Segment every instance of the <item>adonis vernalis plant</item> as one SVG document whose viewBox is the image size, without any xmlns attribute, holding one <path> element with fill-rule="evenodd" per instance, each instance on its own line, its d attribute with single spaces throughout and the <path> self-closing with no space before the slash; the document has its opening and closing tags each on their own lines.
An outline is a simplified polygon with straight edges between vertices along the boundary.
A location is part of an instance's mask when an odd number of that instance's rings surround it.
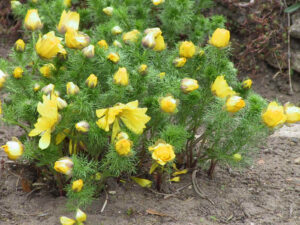
<svg viewBox="0 0 300 225">
<path fill-rule="evenodd" d="M 290 103 L 282 106 L 275 102 L 269 103 L 251 89 L 252 83 L 250 79 L 241 82 L 236 78 L 237 71 L 230 59 L 230 32 L 224 27 L 225 19 L 220 16 L 204 17 L 202 11 L 212 5 L 212 1 L 172 0 L 159 1 L 143 0 L 119 1 L 88 0 L 84 1 L 38 0 L 23 4 L 14 2 L 13 10 L 16 16 L 24 21 L 24 40 L 18 40 L 8 60 L 0 59 L 0 86 L 8 96 L 2 104 L 2 120 L 7 123 L 18 125 L 26 131 L 25 135 L 7 143 L 2 147 L 11 160 L 26 160 L 40 170 L 45 177 L 45 182 L 55 183 L 58 192 L 66 194 L 78 208 L 89 203 L 102 187 L 108 177 L 128 177 L 145 187 L 151 187 L 154 183 L 159 190 L 162 182 L 170 181 L 177 182 L 181 179 L 177 176 L 193 168 L 204 167 L 211 176 L 217 163 L 246 164 L 258 144 L 275 128 L 285 123 L 293 123 L 300 120 L 300 109 Z M 73 219 L 62 217 L 61 221 L 76 223 Z M 174 178 L 165 179 L 165 174 L 173 174 Z M 133 177 L 138 172 L 148 177 Z"/>
</svg>

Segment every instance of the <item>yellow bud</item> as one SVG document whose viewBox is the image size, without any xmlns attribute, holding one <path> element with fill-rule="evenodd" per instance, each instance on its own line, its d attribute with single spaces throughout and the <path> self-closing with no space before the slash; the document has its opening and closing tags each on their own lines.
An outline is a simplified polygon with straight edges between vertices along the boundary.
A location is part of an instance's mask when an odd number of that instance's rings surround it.
<svg viewBox="0 0 300 225">
<path fill-rule="evenodd" d="M 159 104 L 160 102 L 160 106 L 161 110 L 167 113 L 174 113 L 177 107 L 177 103 L 176 98 L 175 100 L 172 96 L 169 96 L 161 98 Z"/>
<path fill-rule="evenodd" d="M 81 122 L 76 123 L 75 127 L 77 131 L 84 133 L 88 132 L 90 127 L 88 123 L 89 122 L 83 121 L 79 121 Z"/>
<path fill-rule="evenodd" d="M 82 179 L 78 179 L 78 180 L 73 181 L 72 186 L 72 190 L 75 192 L 80 192 L 82 190 L 83 186 L 83 180 Z"/>
<path fill-rule="evenodd" d="M 186 78 L 184 78 L 181 82 L 181 90 L 185 93 L 189 93 L 199 88 L 198 81 L 194 79 Z"/>
<path fill-rule="evenodd" d="M 94 57 L 95 52 L 94 51 L 94 45 L 90 45 L 82 49 L 83 54 L 88 58 L 90 58 Z"/>
<path fill-rule="evenodd" d="M 9 141 L 4 145 L 0 147 L 3 148 L 9 159 L 13 160 L 17 160 L 18 159 L 22 156 L 24 148 L 22 143 L 16 138 L 12 138 L 12 141 Z"/>
<path fill-rule="evenodd" d="M 250 79 L 246 79 L 248 80 L 243 81 L 242 85 L 244 89 L 245 88 L 250 89 L 252 85 L 252 80 Z"/>
<path fill-rule="evenodd" d="M 161 79 L 163 79 L 165 77 L 166 73 L 164 72 L 163 72 L 159 73 L 160 80 Z"/>
<path fill-rule="evenodd" d="M 109 53 L 108 57 L 106 58 L 109 60 L 113 62 L 114 63 L 118 63 L 120 59 L 119 55 L 117 54 L 119 53 Z"/>
<path fill-rule="evenodd" d="M 97 85 L 98 79 L 96 75 L 92 74 L 90 74 L 90 75 L 87 79 L 85 83 L 89 88 L 95 88 Z"/>
<path fill-rule="evenodd" d="M 117 139 L 118 140 L 125 139 L 129 139 L 129 138 L 128 134 L 124 132 L 120 132 L 117 136 L 116 140 Z"/>
<path fill-rule="evenodd" d="M 237 153 L 233 155 L 233 159 L 237 162 L 241 161 L 242 159 L 242 158 L 241 154 Z"/>
<path fill-rule="evenodd" d="M 159 36 L 155 38 L 155 45 L 153 49 L 155 50 L 153 51 L 163 51 L 166 47 L 163 36 L 161 35 L 159 35 Z"/>
<path fill-rule="evenodd" d="M 131 150 L 132 142 L 130 140 L 123 138 L 124 139 L 117 140 L 116 145 L 115 143 L 115 148 L 118 154 L 122 156 L 126 156 L 130 154 Z"/>
<path fill-rule="evenodd" d="M 7 77 L 9 76 L 0 69 L 0 90 L 2 88 L 5 82 Z"/>
<path fill-rule="evenodd" d="M 76 216 L 75 217 L 78 222 L 82 222 L 86 221 L 86 217 L 87 217 L 85 213 L 79 209 L 77 209 L 76 214 Z"/>
<path fill-rule="evenodd" d="M 278 125 L 282 124 L 286 121 L 287 117 L 284 113 L 284 110 L 283 106 L 279 106 L 277 103 L 277 102 L 272 101 L 274 102 L 269 103 L 269 104 L 265 112 L 263 113 L 262 118 L 265 124 L 270 127 L 273 128 L 277 126 Z"/>
<path fill-rule="evenodd" d="M 122 48 L 122 44 L 118 41 L 116 39 L 113 43 L 114 46 L 117 47 Z"/>
<path fill-rule="evenodd" d="M 129 81 L 129 76 L 127 72 L 127 69 L 125 67 L 121 67 L 121 69 L 120 67 L 116 73 L 115 73 L 113 78 L 115 83 L 119 85 L 126 86 L 128 85 Z"/>
<path fill-rule="evenodd" d="M 78 30 L 79 27 L 80 15 L 76 12 L 69 11 L 67 12 L 64 10 L 61 15 L 59 23 L 57 27 L 57 29 L 60 33 L 64 34 L 68 29 Z"/>
<path fill-rule="evenodd" d="M 234 113 L 245 107 L 245 102 L 241 97 L 237 96 L 232 96 L 228 98 L 226 102 L 226 109 L 229 113 L 230 112 Z"/>
<path fill-rule="evenodd" d="M 216 47 L 221 48 L 228 46 L 230 39 L 230 32 L 228 30 L 221 28 L 217 28 L 214 32 L 210 40 L 209 41 L 210 44 Z"/>
<path fill-rule="evenodd" d="M 63 225 L 73 225 L 77 222 L 76 221 L 67 217 L 63 216 L 61 217 L 60 218 L 60 223 Z"/>
<path fill-rule="evenodd" d="M 63 47 L 60 43 L 61 42 L 61 38 L 56 37 L 54 31 L 51 31 L 41 37 L 41 35 L 39 38 L 35 46 L 37 54 L 42 58 L 45 59 L 51 59 L 61 52 L 65 52 L 65 51 Z"/>
<path fill-rule="evenodd" d="M 33 4 L 34 3 L 38 3 L 38 0 L 31 0 Z"/>
<path fill-rule="evenodd" d="M 155 5 L 160 5 L 162 2 L 163 4 L 165 0 L 152 0 L 152 3 Z"/>
<path fill-rule="evenodd" d="M 64 157 L 62 158 L 61 158 L 57 161 L 55 163 L 54 168 L 57 172 L 67 175 L 71 175 L 74 163 L 73 165 L 73 163 L 72 159 L 68 157 Z"/>
<path fill-rule="evenodd" d="M 63 0 L 63 3 L 65 7 L 70 7 L 71 5 L 71 0 Z"/>
<path fill-rule="evenodd" d="M 100 172 L 97 172 L 95 175 L 95 180 L 100 181 L 102 176 Z"/>
<path fill-rule="evenodd" d="M 39 70 L 40 72 L 43 76 L 48 78 L 52 76 L 54 71 L 56 70 L 55 66 L 53 64 L 49 63 L 50 64 L 46 64 L 42 66 Z"/>
<path fill-rule="evenodd" d="M 35 91 L 33 92 L 36 92 L 40 90 L 40 85 L 37 83 L 35 83 L 34 86 L 33 90 Z"/>
<path fill-rule="evenodd" d="M 138 72 L 142 75 L 146 75 L 148 71 L 147 72 L 148 66 L 146 64 L 142 64 L 142 66 L 141 64 L 138 70 Z"/>
<path fill-rule="evenodd" d="M 61 110 L 65 108 L 65 106 L 66 108 L 68 104 L 67 103 L 65 100 L 59 97 L 57 97 L 57 106 L 59 110 Z"/>
<path fill-rule="evenodd" d="M 38 10 L 36 9 L 31 9 L 29 10 L 28 10 L 26 15 L 25 18 L 24 24 L 26 28 L 27 29 L 33 31 L 41 29 L 43 26 L 43 24 L 42 24 L 38 14 Z"/>
<path fill-rule="evenodd" d="M 101 40 L 97 43 L 99 46 L 99 47 L 104 49 L 107 50 L 109 46 L 108 45 L 106 41 L 105 40 Z"/>
<path fill-rule="evenodd" d="M 181 57 L 179 58 L 175 58 L 173 62 L 174 66 L 180 68 L 178 67 L 183 67 L 185 64 L 187 60 L 185 59 L 187 58 Z"/>
<path fill-rule="evenodd" d="M 15 78 L 17 79 L 22 78 L 24 70 L 23 72 L 23 69 L 20 67 L 16 67 L 13 72 L 14 79 Z"/>
<path fill-rule="evenodd" d="M 182 42 L 180 46 L 179 51 L 181 57 L 190 58 L 191 58 L 195 55 L 196 49 L 195 44 L 194 46 L 193 42 L 189 41 L 185 41 L 183 42 Z"/>
<path fill-rule="evenodd" d="M 54 91 L 55 86 L 54 85 L 50 83 L 51 84 L 49 84 L 41 89 L 41 91 L 45 93 L 47 95 L 53 93 L 51 92 L 55 92 Z"/>
<path fill-rule="evenodd" d="M 22 5 L 19 1 L 11 1 L 11 7 L 13 10 L 17 8 Z"/>
<path fill-rule="evenodd" d="M 122 33 L 123 31 L 123 29 L 118 26 L 114 26 L 111 31 L 113 35 L 117 35 Z"/>
<path fill-rule="evenodd" d="M 18 39 L 15 44 L 15 50 L 19 52 L 23 52 L 25 48 L 25 43 L 22 39 Z"/>
<path fill-rule="evenodd" d="M 67 94 L 70 95 L 74 95 L 78 93 L 79 93 L 80 90 L 78 86 L 72 82 L 68 82 L 66 86 L 67 90 Z"/>
<path fill-rule="evenodd" d="M 130 44 L 132 42 L 136 42 L 138 39 L 140 32 L 137 30 L 135 29 L 131 31 L 124 34 L 123 36 L 123 40 L 126 44 Z"/>
<path fill-rule="evenodd" d="M 65 34 L 65 38 L 66 46 L 69 48 L 77 49 L 81 49 L 89 45 L 90 41 L 90 40 L 89 36 L 81 32 L 79 32 L 73 29 L 68 29 L 66 33 Z"/>
<path fill-rule="evenodd" d="M 300 108 L 293 105 L 289 103 L 286 103 L 284 106 L 285 113 L 287 117 L 286 122 L 289 123 L 294 123 L 300 121 Z"/>
<path fill-rule="evenodd" d="M 111 16 L 113 15 L 113 9 L 114 11 L 113 7 L 105 7 L 107 8 L 103 8 L 103 11 L 106 15 Z"/>
</svg>

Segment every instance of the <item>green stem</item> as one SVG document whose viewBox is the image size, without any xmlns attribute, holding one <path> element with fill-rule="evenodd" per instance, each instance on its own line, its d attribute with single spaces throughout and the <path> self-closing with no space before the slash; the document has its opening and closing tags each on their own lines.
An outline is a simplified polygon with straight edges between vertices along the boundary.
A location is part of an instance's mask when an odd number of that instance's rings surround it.
<svg viewBox="0 0 300 225">
<path fill-rule="evenodd" d="M 26 126 L 17 121 L 7 119 L 3 118 L 1 118 L 2 121 L 9 124 L 16 125 L 22 128 L 28 133 L 29 133 L 29 128 Z"/>
</svg>

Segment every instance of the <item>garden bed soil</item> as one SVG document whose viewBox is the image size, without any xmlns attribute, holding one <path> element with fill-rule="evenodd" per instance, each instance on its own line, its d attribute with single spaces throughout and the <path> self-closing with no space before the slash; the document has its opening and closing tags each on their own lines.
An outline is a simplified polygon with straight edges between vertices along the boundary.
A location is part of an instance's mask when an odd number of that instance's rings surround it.
<svg viewBox="0 0 300 225">
<path fill-rule="evenodd" d="M 260 148 L 259 152 L 254 159 L 252 166 L 244 169 L 229 168 L 228 166 L 217 167 L 213 179 L 209 179 L 204 171 L 199 172 L 196 179 L 207 198 L 203 199 L 195 193 L 192 186 L 191 173 L 182 176 L 180 182 L 172 184 L 175 195 L 166 195 L 142 188 L 128 180 L 124 183 L 118 183 L 113 179 L 108 182 L 107 189 L 85 211 L 87 215 L 87 225 L 139 224 L 144 225 L 209 225 L 224 224 L 279 225 L 283 224 L 290 225 L 299 225 L 300 217 L 300 165 L 295 163 L 295 159 L 300 157 L 300 125 L 295 124 L 290 127 L 283 127 L 270 137 Z M 26 190 L 26 181 L 31 173 L 25 168 L 7 160 L 5 153 L 0 151 L 0 225 L 59 225 L 59 217 L 63 215 L 73 217 L 73 213 L 68 212 L 65 207 L 66 197 L 56 197 L 42 189 Z M 294 95 L 289 95 L 288 79 L 282 75 L 276 75 L 276 71 L 263 64 L 265 71 L 252 77 L 254 83 L 254 90 L 269 99 L 277 99 L 283 103 L 287 101 L 299 104 L 300 90 L 300 79 L 297 75 L 293 75 L 295 90 Z M 18 136 L 23 131 L 16 127 L 9 127 L 1 124 L 0 131 L 0 147 L 13 136 Z M 7 45 L 0 44 L 1 57 L 7 55 Z"/>
</svg>

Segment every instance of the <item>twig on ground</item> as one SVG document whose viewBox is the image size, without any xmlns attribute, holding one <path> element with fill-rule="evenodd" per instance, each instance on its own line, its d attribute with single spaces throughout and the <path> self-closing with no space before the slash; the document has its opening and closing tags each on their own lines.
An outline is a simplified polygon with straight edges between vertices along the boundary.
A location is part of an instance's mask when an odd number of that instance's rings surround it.
<svg viewBox="0 0 300 225">
<path fill-rule="evenodd" d="M 189 183 L 181 187 L 176 190 L 175 191 L 175 192 L 170 194 L 159 192 L 156 191 L 150 188 L 148 188 L 148 190 L 155 194 L 162 195 L 164 196 L 164 199 L 167 199 L 176 195 L 180 193 L 180 191 L 191 185 L 191 183 Z"/>
<path fill-rule="evenodd" d="M 255 4 L 255 0 L 250 0 L 250 2 L 246 3 L 237 3 L 236 6 L 241 7 L 247 7 L 251 6 Z"/>
<path fill-rule="evenodd" d="M 192 174 L 192 181 L 193 187 L 196 193 L 202 198 L 208 200 L 211 204 L 215 205 L 215 203 L 210 199 L 206 196 L 200 188 L 198 183 L 196 179 L 196 177 L 198 170 L 194 170 Z"/>
<path fill-rule="evenodd" d="M 103 211 L 104 211 L 108 201 L 108 195 L 106 191 L 105 190 L 106 198 L 102 207 L 101 211 L 99 212 L 103 213 Z"/>
</svg>

